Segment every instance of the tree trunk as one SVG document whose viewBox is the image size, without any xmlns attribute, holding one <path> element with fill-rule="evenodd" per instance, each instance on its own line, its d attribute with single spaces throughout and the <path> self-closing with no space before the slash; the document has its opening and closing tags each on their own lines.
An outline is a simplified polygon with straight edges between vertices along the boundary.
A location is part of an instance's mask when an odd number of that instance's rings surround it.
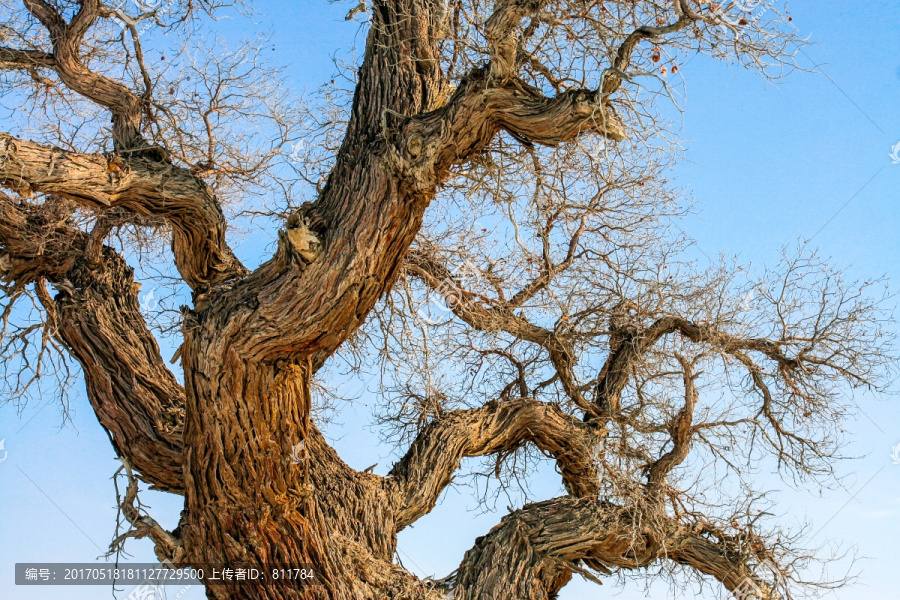
<svg viewBox="0 0 900 600">
<path fill-rule="evenodd" d="M 208 597 L 218 599 L 308 599 L 429 598 L 425 587 L 392 563 L 397 541 L 392 494 L 383 478 L 355 471 L 343 463 L 309 419 L 311 365 L 251 364 L 229 348 L 189 337 L 185 353 L 186 380 L 185 477 L 187 516 L 184 532 L 187 561 L 196 565 L 254 565 L 313 568 L 316 586 L 272 582 L 239 586 L 207 583 Z"/>
<path fill-rule="evenodd" d="M 546 306 L 530 300 L 579 259 L 644 286 L 643 262 L 618 264 L 579 236 L 607 229 L 604 202 L 584 213 L 562 263 L 552 258 L 553 222 L 576 223 L 577 201 L 534 198 L 533 231 L 542 242 L 540 275 L 524 285 L 486 270 L 497 297 L 457 286 L 451 312 L 475 332 L 502 332 L 545 355 L 521 361 L 508 352 L 519 378 L 480 408 L 437 411 L 387 478 L 359 472 L 344 464 L 311 421 L 310 385 L 314 372 L 358 330 L 404 268 L 434 293 L 458 278 L 437 252 L 422 246 L 410 253 L 429 204 L 461 164 L 480 163 L 501 131 L 526 147 L 562 145 L 591 132 L 619 142 L 627 137 L 611 96 L 638 70 L 628 69 L 639 43 L 726 27 L 718 7 L 700 10 L 678 0 L 667 18 L 659 3 L 633 3 L 623 14 L 656 20 L 625 35 L 606 68 L 598 74 L 597 88 L 580 88 L 567 73 L 546 80 L 558 93 L 549 97 L 530 71 L 553 72 L 539 57 L 569 62 L 553 40 L 567 20 L 546 0 L 496 0 L 489 16 L 459 39 L 453 39 L 484 7 L 448 26 L 447 4 L 433 0 L 377 0 L 371 5 L 368 36 L 344 138 L 316 200 L 290 212 L 272 258 L 250 272 L 227 244 L 225 215 L 203 173 L 215 171 L 213 156 L 193 164 L 144 139 L 153 91 L 133 26 L 131 32 L 147 93 L 91 70 L 97 56 L 82 49 L 97 37 L 88 31 L 111 15 L 99 0 L 83 0 L 62 13 L 48 0 L 25 0 L 29 19 L 45 28 L 52 51 L 38 35 L 33 49 L 0 48 L 0 69 L 23 69 L 41 89 L 48 81 L 111 111 L 114 153 L 73 152 L 0 133 L 0 185 L 16 194 L 0 194 L 0 293 L 12 297 L 0 320 L 3 339 L 13 302 L 30 284 L 47 314 L 45 337 L 56 336 L 83 369 L 90 401 L 121 459 L 130 482 L 122 513 L 133 528 L 116 539 L 151 537 L 159 557 L 203 569 L 254 567 L 266 578 L 238 584 L 204 578 L 209 599 L 436 600 L 446 594 L 393 564 L 398 532 L 432 510 L 466 456 L 509 456 L 527 444 L 554 458 L 569 496 L 526 506 L 509 514 L 465 555 L 452 586 L 457 600 L 551 600 L 576 572 L 588 577 L 644 568 L 663 557 L 715 578 L 731 591 L 753 586 L 764 599 L 776 598 L 777 585 L 753 570 L 776 557 L 780 536 L 769 549 L 753 524 L 692 513 L 694 497 L 669 484 L 670 473 L 687 459 L 695 432 L 770 421 L 761 431 L 781 462 L 810 475 L 809 457 L 830 456 L 831 447 L 787 430 L 781 420 L 799 421 L 785 406 L 823 407 L 837 378 L 869 385 L 869 366 L 856 372 L 858 335 L 859 311 L 850 301 L 847 316 L 823 300 L 815 332 L 772 340 L 734 334 L 730 316 L 697 323 L 669 312 L 714 288 L 689 286 L 649 307 L 618 297 L 632 285 L 597 283 L 595 302 L 575 290 L 553 327 Z M 167 368 L 141 314 L 133 272 L 120 253 L 102 243 L 114 229 L 124 224 L 171 228 L 174 263 L 193 295 L 193 308 L 183 310 L 183 388 Z M 707 355 L 744 368 L 763 405 L 753 417 L 702 423 L 694 364 Z M 158 489 L 186 495 L 180 529 L 169 533 L 136 506 L 137 477 Z M 671 411 L 669 394 L 644 402 L 643 382 L 671 377 L 670 364 L 681 365 L 685 402 Z M 626 198 L 656 175 L 651 161 L 647 178 L 632 182 L 632 161 L 615 159 L 615 186 Z M 274 580 L 272 569 L 311 569 L 314 582 Z M 542 177 L 538 152 L 521 154 L 527 179 Z M 609 352 L 597 377 L 580 380 L 598 354 L 608 344 Z M 695 357 L 661 356 L 681 344 L 703 346 Z M 524 260 L 533 260 L 510 213 Z M 554 377 L 530 386 L 548 364 Z M 11 343 L 29 344 L 30 324 Z M 666 351 L 658 348 L 669 335 L 680 339 Z M 790 390 L 787 403 L 772 397 L 775 390 Z M 473 200 L 489 187 L 481 183 L 469 190 Z M 633 383 L 640 403 L 627 407 Z M 37 69 L 53 72 L 58 82 L 39 77 Z M 514 280 L 532 271 L 521 262 Z M 596 47 L 609 50 L 605 33 Z M 517 181 L 507 191 L 528 190 Z"/>
</svg>

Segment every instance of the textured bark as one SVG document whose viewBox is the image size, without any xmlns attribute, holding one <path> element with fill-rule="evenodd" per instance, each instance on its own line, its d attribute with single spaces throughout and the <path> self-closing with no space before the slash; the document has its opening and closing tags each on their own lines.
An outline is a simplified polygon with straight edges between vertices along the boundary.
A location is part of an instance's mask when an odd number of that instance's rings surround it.
<svg viewBox="0 0 900 600">
<path fill-rule="evenodd" d="M 25 197 L 38 193 L 50 194 L 71 200 L 84 207 L 103 212 L 113 209 L 125 209 L 137 215 L 162 217 L 171 225 L 176 266 L 187 284 L 196 290 L 203 291 L 216 282 L 246 273 L 225 241 L 225 222 L 223 214 L 210 188 L 187 169 L 141 156 L 85 154 L 64 151 L 0 134 L 0 182 Z"/>
<path fill-rule="evenodd" d="M 542 600 L 551 598 L 577 572 L 637 569 L 667 558 L 718 578 L 729 590 L 754 577 L 741 541 L 711 527 L 690 528 L 667 515 L 667 475 L 686 459 L 692 439 L 696 393 L 692 363 L 678 355 L 684 374 L 685 404 L 675 417 L 652 431 L 668 433 L 673 447 L 645 465 L 647 482 L 634 482 L 635 503 L 627 509 L 600 499 L 601 443 L 621 416 L 620 397 L 642 356 L 673 332 L 732 356 L 747 367 L 757 388 L 766 390 L 759 370 L 744 352 L 758 352 L 788 371 L 797 366 L 774 341 L 732 338 L 709 326 L 669 316 L 643 328 L 612 328 L 610 351 L 590 401 L 577 376 L 577 339 L 522 317 L 521 308 L 572 262 L 578 243 L 576 234 L 564 263 L 552 266 L 508 300 L 491 303 L 461 289 L 452 310 L 466 325 L 481 332 L 500 331 L 545 352 L 565 395 L 584 417 L 531 398 L 495 400 L 478 409 L 446 412 L 425 426 L 387 478 L 353 470 L 340 459 L 310 419 L 312 375 L 361 325 L 404 268 L 434 290 L 453 275 L 447 267 L 423 253 L 409 253 L 427 207 L 454 167 L 474 159 L 503 131 L 525 145 L 559 145 L 591 132 L 621 142 L 627 132 L 610 104 L 638 42 L 679 31 L 702 18 L 678 0 L 673 24 L 641 27 L 626 37 L 595 89 L 568 89 L 551 98 L 519 77 L 525 30 L 540 27 L 545 0 L 498 0 L 482 29 L 488 55 L 452 88 L 441 66 L 442 9 L 434 0 L 377 0 L 372 8 L 369 33 L 345 137 L 318 198 L 289 215 L 272 258 L 250 273 L 226 243 L 226 222 L 217 197 L 197 173 L 174 163 L 165 150 L 148 144 L 141 133 L 152 81 L 143 97 L 124 84 L 90 70 L 85 39 L 93 24 L 110 13 L 99 0 L 83 0 L 63 14 L 45 0 L 25 0 L 26 9 L 48 32 L 41 50 L 0 48 L 0 69 L 51 72 L 60 85 L 110 111 L 114 153 L 73 153 L 0 133 L 0 184 L 20 197 L 0 196 L 0 276 L 17 289 L 33 284 L 47 311 L 47 326 L 81 365 L 92 406 L 120 456 L 146 483 L 185 496 L 185 511 L 177 532 L 168 532 L 133 508 L 137 486 L 128 485 L 126 519 L 151 531 L 159 556 L 184 564 L 309 566 L 316 572 L 317 586 L 253 583 L 234 587 L 210 582 L 206 591 L 213 600 L 367 600 L 384 599 L 437 600 L 446 592 L 393 564 L 398 532 L 430 511 L 465 457 L 513 452 L 530 443 L 554 459 L 569 496 L 515 510 L 467 553 L 456 576 L 456 599 Z M 142 223 L 143 218 L 165 223 L 172 231 L 175 266 L 193 293 L 193 307 L 183 309 L 183 388 L 165 366 L 140 312 L 132 269 L 103 241 L 114 223 Z M 98 218 L 92 234 L 79 230 L 70 220 L 75 207 Z M 47 282 L 59 292 L 50 299 Z"/>
<path fill-rule="evenodd" d="M 513 401 L 488 403 L 484 408 L 448 413 L 424 429 L 405 456 L 391 471 L 402 496 L 402 505 L 397 515 L 397 528 L 405 527 L 433 509 L 441 493 L 452 480 L 453 474 L 458 470 L 462 458 L 514 450 L 531 441 L 543 452 L 555 458 L 567 491 L 575 497 L 596 497 L 599 487 L 599 478 L 596 469 L 596 455 L 601 438 L 593 428 L 566 414 L 556 407 L 526 398 Z"/>
<path fill-rule="evenodd" d="M 344 465 L 309 421 L 309 365 L 249 365 L 231 349 L 195 341 L 186 353 L 188 401 L 185 433 L 186 457 L 186 506 L 190 516 L 184 531 L 189 563 L 306 566 L 315 569 L 318 586 L 305 588 L 280 584 L 243 587 L 237 590 L 214 584 L 207 585 L 210 598 L 310 598 L 359 599 L 396 597 L 399 590 L 417 591 L 414 580 L 391 564 L 396 542 L 394 519 L 386 487 L 380 477 L 356 472 Z M 304 447 L 299 465 L 291 458 L 300 442 Z M 426 598 L 423 588 L 409 597 Z"/>
<path fill-rule="evenodd" d="M 5 278 L 21 285 L 45 279 L 61 289 L 54 299 L 44 298 L 53 314 L 51 327 L 82 367 L 89 399 L 102 426 L 106 429 L 117 452 L 137 469 L 145 481 L 160 489 L 175 492 L 182 491 L 184 395 L 181 387 L 163 363 L 156 341 L 147 328 L 139 307 L 132 269 L 111 248 L 99 248 L 92 252 L 90 237 L 68 225 L 65 207 L 49 203 L 39 207 L 16 203 L 0 193 L 0 236 L 4 240 Z"/>
<path fill-rule="evenodd" d="M 225 288 L 197 306 L 186 322 L 183 356 L 186 384 L 186 501 L 189 517 L 184 539 L 189 562 L 309 564 L 315 569 L 321 586 L 307 589 L 278 586 L 232 591 L 209 585 L 210 598 L 427 598 L 428 590 L 392 563 L 396 542 L 396 529 L 391 489 L 381 478 L 350 470 L 326 444 L 309 419 L 309 389 L 313 355 L 332 352 L 359 325 L 394 278 L 434 190 L 414 191 L 402 186 L 379 148 L 383 113 L 413 114 L 432 107 L 444 85 L 435 61 L 433 12 L 414 0 L 379 7 L 372 28 L 349 127 L 335 167 L 317 203 L 290 218 L 275 257 L 233 288 Z M 295 447 L 302 442 L 307 458 L 298 466 L 290 458 Z"/>
<path fill-rule="evenodd" d="M 129 461 L 140 473 L 143 479 L 159 489 L 172 492 L 182 492 L 184 392 L 163 362 L 156 341 L 148 331 L 141 314 L 130 268 L 119 258 L 108 257 L 103 268 L 93 267 L 84 260 L 75 264 L 66 274 L 74 289 L 69 292 L 60 292 L 55 299 L 58 317 L 58 334 L 82 367 L 90 401 L 99 420 L 109 434 L 118 454 Z"/>
<path fill-rule="evenodd" d="M 664 559 L 687 565 L 715 578 L 731 592 L 749 580 L 759 587 L 761 600 L 778 598 L 741 559 L 740 540 L 715 532 L 690 529 L 661 515 L 649 520 L 646 514 L 625 509 L 605 501 L 562 497 L 526 506 L 508 515 L 466 554 L 457 574 L 455 600 L 550 600 L 569 580 L 574 570 L 591 579 L 596 577 L 576 565 L 583 564 L 602 574 L 610 574 L 614 568 L 636 569 Z"/>
</svg>

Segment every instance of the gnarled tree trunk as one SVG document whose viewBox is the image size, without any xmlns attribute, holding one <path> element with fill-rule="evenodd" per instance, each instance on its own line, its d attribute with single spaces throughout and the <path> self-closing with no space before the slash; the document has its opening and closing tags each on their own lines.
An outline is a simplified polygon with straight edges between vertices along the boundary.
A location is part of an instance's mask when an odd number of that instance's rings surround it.
<svg viewBox="0 0 900 600">
<path fill-rule="evenodd" d="M 734 9 L 686 1 L 573 3 L 544 0 L 496 0 L 489 16 L 469 30 L 462 22 L 485 9 L 459 0 L 375 0 L 365 50 L 344 139 L 317 197 L 288 216 L 272 257 L 253 271 L 242 265 L 226 241 L 226 218 L 212 187 L 201 177 L 216 157 L 192 164 L 144 138 L 154 123 L 154 86 L 133 23 L 130 27 L 137 64 L 108 71 L 141 73 L 143 93 L 92 69 L 91 29 L 118 14 L 97 0 L 68 3 L 26 0 L 27 22 L 44 36 L 34 48 L 0 48 L 0 68 L 59 86 L 110 111 L 113 153 L 69 151 L 0 133 L 0 184 L 15 196 L 0 193 L 0 273 L 8 297 L 19 298 L 30 285 L 46 315 L 45 338 L 56 338 L 82 367 L 91 404 L 123 462 L 151 487 L 185 496 L 182 523 L 170 533 L 133 505 L 138 483 L 131 481 L 124 513 L 134 528 L 128 535 L 153 539 L 158 557 L 183 565 L 309 567 L 316 585 L 271 581 L 225 584 L 207 580 L 208 597 L 215 600 L 436 600 L 452 593 L 459 600 L 550 600 L 577 572 L 590 578 L 670 560 L 717 579 L 730 591 L 753 585 L 760 600 L 779 599 L 784 587 L 758 574 L 756 566 L 777 556 L 751 520 L 718 523 L 686 508 L 690 501 L 669 479 L 709 429 L 729 438 L 742 425 L 765 440 L 778 459 L 807 473 L 811 461 L 828 455 L 826 445 L 789 429 L 827 405 L 836 379 L 868 384 L 869 356 L 854 345 L 865 311 L 849 300 L 833 311 L 824 292 L 814 332 L 764 337 L 704 317 L 727 312 L 718 304 L 696 312 L 697 322 L 673 313 L 713 289 L 665 292 L 655 280 L 632 301 L 619 289 L 601 302 L 576 300 L 548 319 L 562 292 L 546 302 L 537 318 L 527 317 L 525 307 L 578 261 L 610 265 L 615 288 L 643 282 L 629 267 L 632 239 L 603 254 L 585 243 L 583 236 L 603 237 L 620 225 L 604 221 L 603 192 L 646 185 L 644 178 L 612 181 L 588 210 L 564 198 L 530 217 L 543 249 L 529 253 L 515 229 L 516 242 L 538 267 L 531 281 L 496 284 L 494 297 L 455 285 L 451 313 L 474 332 L 499 332 L 531 348 L 524 362 L 505 350 L 492 350 L 515 366 L 515 380 L 478 408 L 434 411 L 422 424 L 408 451 L 385 478 L 355 470 L 344 464 L 311 420 L 311 382 L 317 370 L 356 332 L 402 273 L 436 292 L 455 276 L 438 254 L 414 245 L 429 204 L 459 166 L 475 161 L 503 133 L 527 149 L 528 161 L 539 161 L 533 146 L 559 147 L 589 133 L 620 143 L 627 135 L 613 104 L 641 42 L 681 35 L 720 47 L 723 31 L 738 34 Z M 432 510 L 465 457 L 514 454 L 529 444 L 556 462 L 567 495 L 512 511 L 465 555 L 454 579 L 423 583 L 394 562 L 398 532 Z M 192 294 L 192 306 L 182 308 L 184 386 L 167 369 L 139 308 L 133 270 L 105 240 L 114 228 L 126 224 L 164 226 L 171 230 L 174 265 Z M 750 416 L 712 418 L 698 408 L 697 363 L 711 356 L 745 372 L 759 403 Z M 598 32 L 609 51 L 592 89 L 580 88 L 572 74 L 557 78 L 537 57 L 565 62 L 557 44 Z M 672 377 L 684 393 L 648 399 L 640 386 Z M 483 57 L 452 76 L 442 67 L 458 52 Z M 554 260 L 557 219 L 568 237 L 563 260 Z M 443 42 L 454 27 L 460 36 L 450 59 Z M 609 347 L 599 370 L 593 363 L 605 343 Z M 773 391 L 782 390 L 788 401 L 777 403 Z M 648 64 L 661 60 L 654 45 Z"/>
<path fill-rule="evenodd" d="M 316 576 L 315 586 L 292 585 L 270 579 L 263 585 L 230 586 L 212 583 L 207 585 L 210 598 L 341 598 L 426 597 L 392 562 L 396 546 L 391 490 L 382 478 L 352 470 L 344 464 L 309 420 L 309 364 L 248 365 L 240 355 L 199 345 L 199 351 L 186 350 L 185 363 L 189 365 L 185 436 L 187 450 L 185 470 L 187 520 L 184 539 L 187 562 L 198 564 L 312 568 Z"/>
</svg>

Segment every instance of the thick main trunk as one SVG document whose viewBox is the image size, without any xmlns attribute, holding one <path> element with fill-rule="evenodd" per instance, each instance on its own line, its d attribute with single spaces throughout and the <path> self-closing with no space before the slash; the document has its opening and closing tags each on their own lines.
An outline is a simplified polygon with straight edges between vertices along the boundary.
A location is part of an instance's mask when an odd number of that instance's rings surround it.
<svg viewBox="0 0 900 600">
<path fill-rule="evenodd" d="M 232 586 L 207 582 L 208 597 L 218 599 L 306 599 L 361 600 L 371 598 L 429 598 L 425 588 L 391 561 L 396 547 L 392 492 L 383 478 L 355 471 L 343 463 L 309 419 L 311 368 L 309 364 L 256 364 L 219 344 L 189 335 L 185 351 L 186 383 L 185 472 L 187 519 L 184 531 L 187 559 L 191 564 L 238 565 L 276 565 L 313 568 L 318 586 L 269 582 Z"/>
</svg>

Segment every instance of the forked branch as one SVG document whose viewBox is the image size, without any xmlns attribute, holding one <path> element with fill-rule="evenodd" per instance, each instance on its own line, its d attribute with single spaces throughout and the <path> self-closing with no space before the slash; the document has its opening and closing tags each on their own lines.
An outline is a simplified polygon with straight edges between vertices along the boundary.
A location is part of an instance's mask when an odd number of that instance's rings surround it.
<svg viewBox="0 0 900 600">
<path fill-rule="evenodd" d="M 139 215 L 162 217 L 173 227 L 175 263 L 184 280 L 195 290 L 202 291 L 221 280 L 247 273 L 226 242 L 224 216 L 209 186 L 185 169 L 139 156 L 87 154 L 69 152 L 16 138 L 0 132 L 0 184 L 26 197 L 36 193 L 53 194 L 72 201 L 86 208 L 101 211 L 122 207 Z"/>
<path fill-rule="evenodd" d="M 25 0 L 25 6 L 47 29 L 53 47 L 52 60 L 47 55 L 43 65 L 54 70 L 65 85 L 74 92 L 110 110 L 113 123 L 113 140 L 117 151 L 142 149 L 146 144 L 140 132 L 143 106 L 141 98 L 125 85 L 108 77 L 95 73 L 87 68 L 81 56 L 81 46 L 87 32 L 101 15 L 102 3 L 98 0 L 83 0 L 77 13 L 68 23 L 54 6 L 43 0 Z"/>
</svg>

